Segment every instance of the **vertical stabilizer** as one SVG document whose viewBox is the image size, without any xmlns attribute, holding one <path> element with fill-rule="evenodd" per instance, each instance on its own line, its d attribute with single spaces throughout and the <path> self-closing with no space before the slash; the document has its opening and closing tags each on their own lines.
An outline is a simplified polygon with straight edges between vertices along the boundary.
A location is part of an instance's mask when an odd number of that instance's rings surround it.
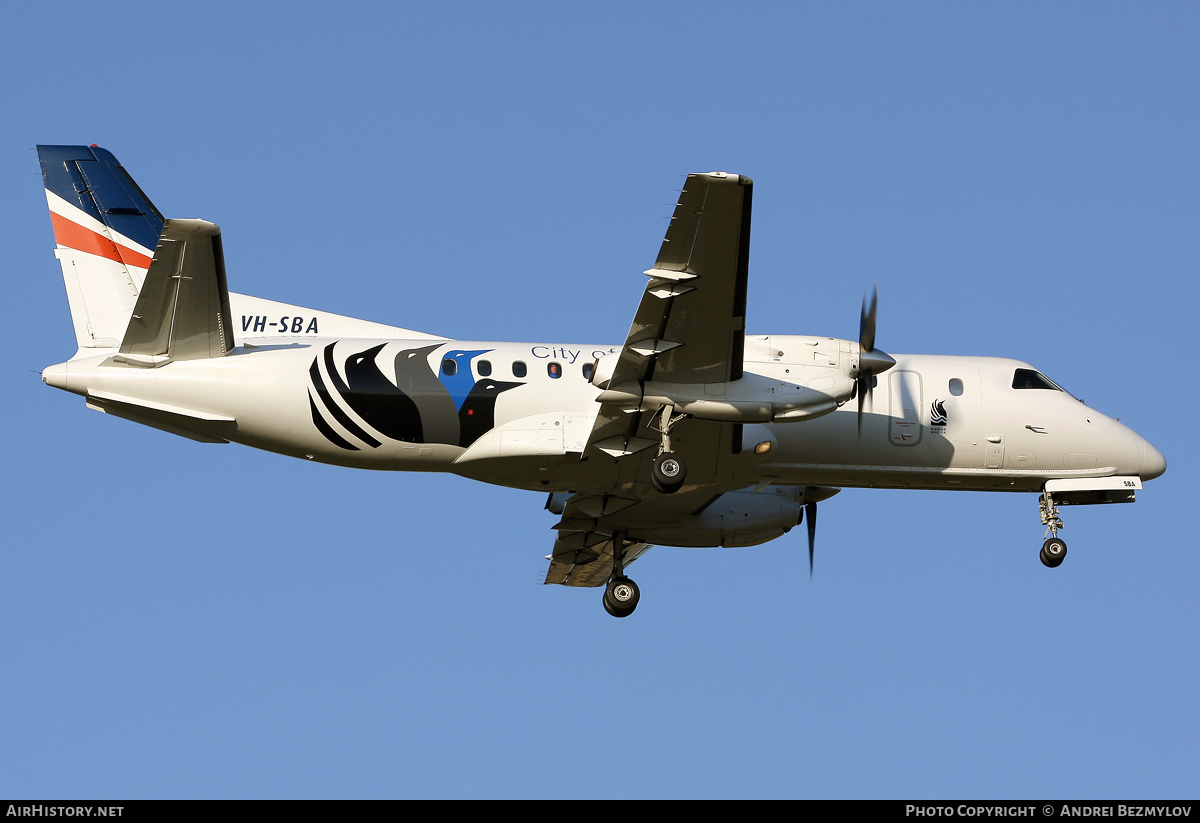
<svg viewBox="0 0 1200 823">
<path fill-rule="evenodd" d="M 61 263 L 78 346 L 86 350 L 116 348 L 124 336 L 163 227 L 163 217 L 111 153 L 96 146 L 38 146 L 38 150 L 56 242 L 56 255 Z"/>
</svg>

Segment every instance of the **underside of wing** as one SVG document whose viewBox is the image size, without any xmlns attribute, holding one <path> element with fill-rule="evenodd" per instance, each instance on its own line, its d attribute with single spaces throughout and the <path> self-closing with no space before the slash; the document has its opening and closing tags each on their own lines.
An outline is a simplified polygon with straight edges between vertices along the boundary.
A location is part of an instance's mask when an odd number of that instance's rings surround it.
<svg viewBox="0 0 1200 823">
<path fill-rule="evenodd" d="M 658 411 L 641 403 L 644 385 L 651 380 L 668 383 L 711 386 L 713 394 L 724 394 L 726 384 L 742 377 L 751 213 L 752 181 L 746 177 L 718 172 L 689 175 L 653 268 L 624 345 L 604 386 L 606 393 L 588 447 L 618 457 L 656 445 L 657 438 L 644 436 L 645 414 Z"/>
<path fill-rule="evenodd" d="M 718 496 L 705 487 L 670 495 L 656 494 L 640 498 L 632 491 L 605 495 L 574 494 L 553 511 L 561 513 L 561 519 L 554 527 L 558 533 L 550 558 L 550 565 L 545 582 L 573 586 L 602 586 L 612 577 L 614 563 L 614 542 L 620 538 L 623 548 L 623 559 L 625 567 L 652 546 L 646 535 L 663 534 L 662 530 L 672 527 L 701 512 Z"/>
<path fill-rule="evenodd" d="M 740 379 L 743 357 L 750 233 L 752 181 L 746 177 L 716 172 L 688 176 L 653 268 L 645 272 L 650 278 L 636 313 L 612 381 L 614 385 L 651 379 L 688 383 L 712 383 Z"/>
<path fill-rule="evenodd" d="M 614 567 L 613 538 L 594 532 L 560 532 L 560 537 L 555 542 L 545 583 L 579 587 L 603 587 L 612 576 Z M 652 546 L 645 543 L 625 543 L 624 548 L 624 562 L 626 566 Z"/>
</svg>

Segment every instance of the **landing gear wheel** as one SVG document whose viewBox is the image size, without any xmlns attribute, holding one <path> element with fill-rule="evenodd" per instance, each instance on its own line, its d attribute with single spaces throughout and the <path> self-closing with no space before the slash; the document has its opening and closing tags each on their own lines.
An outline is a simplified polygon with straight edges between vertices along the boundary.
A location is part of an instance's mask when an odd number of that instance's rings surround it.
<svg viewBox="0 0 1200 823">
<path fill-rule="evenodd" d="M 630 579 L 623 577 L 614 577 L 608 583 L 603 598 L 604 607 L 609 614 L 615 617 L 626 617 L 634 611 L 640 599 L 640 593 L 636 584 Z"/>
<path fill-rule="evenodd" d="M 605 609 L 611 616 L 618 617 L 627 616 L 616 612 L 610 602 L 606 593 L 602 600 Z"/>
<path fill-rule="evenodd" d="M 1042 548 L 1039 556 L 1042 563 L 1049 568 L 1057 568 L 1063 561 L 1067 553 L 1067 547 L 1064 541 L 1056 537 L 1053 537 L 1046 540 Z"/>
<path fill-rule="evenodd" d="M 667 451 L 661 454 L 654 460 L 651 475 L 652 484 L 656 490 L 664 494 L 672 494 L 682 486 L 686 476 L 686 465 L 682 458 L 675 453 Z"/>
</svg>

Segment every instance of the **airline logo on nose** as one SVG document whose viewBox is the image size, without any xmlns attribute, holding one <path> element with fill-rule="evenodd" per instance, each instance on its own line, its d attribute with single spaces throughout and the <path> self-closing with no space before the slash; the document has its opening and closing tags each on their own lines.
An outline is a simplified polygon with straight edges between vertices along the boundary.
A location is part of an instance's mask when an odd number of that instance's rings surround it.
<svg viewBox="0 0 1200 823">
<path fill-rule="evenodd" d="M 948 416 L 944 405 L 944 401 L 940 399 L 935 399 L 931 405 L 930 420 L 930 426 L 945 426 L 948 421 Z"/>
</svg>

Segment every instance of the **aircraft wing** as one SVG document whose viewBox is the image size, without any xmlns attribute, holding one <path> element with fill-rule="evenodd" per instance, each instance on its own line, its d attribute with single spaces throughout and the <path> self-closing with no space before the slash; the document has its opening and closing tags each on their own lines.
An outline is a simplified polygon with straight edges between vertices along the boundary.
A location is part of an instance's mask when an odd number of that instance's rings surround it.
<svg viewBox="0 0 1200 823">
<path fill-rule="evenodd" d="M 746 177 L 716 172 L 688 175 L 653 269 L 646 272 L 650 279 L 636 313 L 611 382 L 614 386 L 651 379 L 685 383 L 712 383 L 739 379 L 742 371 L 750 232 L 752 181 Z"/>
<path fill-rule="evenodd" d="M 667 496 L 655 494 L 653 500 L 639 499 L 629 490 L 616 494 L 575 494 L 567 500 L 559 522 L 554 527 L 558 533 L 551 555 L 545 583 L 582 587 L 596 587 L 606 585 L 613 572 L 613 532 L 670 526 L 704 509 L 715 497 L 711 490 L 700 487 Z M 651 549 L 651 544 L 635 541 L 625 543 L 624 566 Z"/>
<path fill-rule="evenodd" d="M 607 387 L 640 396 L 642 384 L 650 380 L 690 384 L 722 384 L 742 377 L 751 214 L 752 180 L 743 176 L 716 172 L 688 175 L 653 269 L 646 271 L 649 280 Z M 588 445 L 616 457 L 646 448 L 658 441 L 638 437 L 640 411 L 653 411 L 616 403 L 603 403 Z"/>
<path fill-rule="evenodd" d="M 581 587 L 598 587 L 606 585 L 613 573 L 613 538 L 596 532 L 560 532 L 560 536 L 555 542 L 545 583 Z M 626 544 L 624 564 L 626 566 L 652 546 L 645 543 Z"/>
</svg>

